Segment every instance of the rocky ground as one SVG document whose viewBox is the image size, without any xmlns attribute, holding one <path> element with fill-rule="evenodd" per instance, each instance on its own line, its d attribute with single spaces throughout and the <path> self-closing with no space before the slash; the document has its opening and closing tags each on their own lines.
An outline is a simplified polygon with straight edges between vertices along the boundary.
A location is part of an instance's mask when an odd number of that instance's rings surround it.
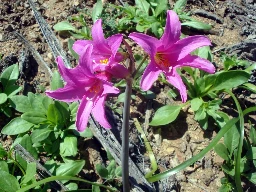
<svg viewBox="0 0 256 192">
<path fill-rule="evenodd" d="M 3 58 L 0 62 L 0 71 L 4 68 L 14 63 L 19 63 L 20 71 L 21 75 L 20 82 L 24 87 L 24 93 L 30 91 L 41 92 L 39 85 L 46 87 L 49 85 L 50 78 L 46 69 L 43 64 L 45 61 L 52 69 L 54 66 L 54 57 L 44 38 L 36 21 L 27 0 L 2 0 L 0 4 L 0 54 Z M 221 63 L 219 52 L 224 51 L 228 54 L 237 54 L 241 58 L 256 62 L 256 3 L 252 0 L 236 0 L 232 1 L 218 0 L 205 1 L 189 0 L 186 9 L 192 12 L 193 17 L 212 25 L 213 29 L 209 32 L 195 31 L 188 31 L 192 34 L 206 34 L 211 40 L 213 45 L 211 48 L 214 54 L 214 61 L 218 67 Z M 149 127 L 147 130 L 149 139 L 158 162 L 160 171 L 173 167 L 192 157 L 208 145 L 211 140 L 216 134 L 216 128 L 213 126 L 206 131 L 202 130 L 199 125 L 194 119 L 194 114 L 186 109 L 184 111 L 174 123 L 161 128 Z M 213 150 L 204 157 L 204 158 L 185 170 L 162 182 L 161 191 L 171 191 L 172 188 L 176 191 L 202 191 L 215 192 L 221 185 L 220 180 L 224 175 L 220 167 L 223 161 Z M 50 27 L 59 22 L 65 20 L 69 16 L 78 14 L 77 8 L 92 7 L 95 1 L 71 0 L 36 0 L 37 9 L 48 23 Z M 158 105 L 162 105 L 172 102 L 178 102 L 169 99 L 166 93 L 168 88 L 160 85 L 155 88 L 157 96 L 156 99 L 149 103 L 137 96 L 131 107 L 132 111 L 132 118 L 137 118 L 141 123 L 145 122 L 145 112 L 151 113 L 151 118 Z M 82 152 L 88 154 L 88 161 L 90 165 L 85 172 L 93 174 L 95 165 L 102 159 L 99 150 L 102 146 L 94 139 L 88 141 L 81 141 L 80 148 Z M 142 143 L 134 126 L 131 132 L 131 139 L 134 143 L 133 147 L 135 151 L 144 152 L 140 147 Z M 255 94 L 251 94 L 247 96 L 240 95 L 240 98 L 245 102 L 255 103 Z M 63 48 L 67 51 L 67 38 L 58 36 Z M 31 46 L 41 55 L 43 62 L 34 56 L 29 48 Z M 30 46 L 26 45 L 22 39 L 15 34 L 16 31 L 20 34 L 27 40 Z M 148 165 L 148 158 L 142 154 L 145 164 L 145 170 Z M 7 119 L 1 119 L 1 126 L 3 126 Z M 2 137 L 2 142 L 7 142 L 6 138 Z M 92 21 L 87 21 L 90 26 Z M 135 157 L 139 152 L 134 152 Z M 249 190 L 254 191 L 251 187 Z M 172 0 L 169 2 L 173 4 Z"/>
</svg>

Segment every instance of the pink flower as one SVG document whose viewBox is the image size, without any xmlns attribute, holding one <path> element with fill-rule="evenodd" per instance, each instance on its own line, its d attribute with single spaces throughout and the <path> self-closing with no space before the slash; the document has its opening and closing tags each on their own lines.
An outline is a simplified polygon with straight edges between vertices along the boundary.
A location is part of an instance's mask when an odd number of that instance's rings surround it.
<svg viewBox="0 0 256 192">
<path fill-rule="evenodd" d="M 86 128 L 88 121 L 89 116 L 91 112 L 97 121 L 105 128 L 111 128 L 111 127 L 107 120 L 105 115 L 104 104 L 106 97 L 108 93 L 119 93 L 119 90 L 112 85 L 113 84 L 107 81 L 108 77 L 103 72 L 94 74 L 92 67 L 91 57 L 93 46 L 91 45 L 86 45 L 82 51 L 80 57 L 78 66 L 72 69 L 67 69 L 64 65 L 62 58 L 60 57 L 57 58 L 58 68 L 61 75 L 66 83 L 64 87 L 54 91 L 47 91 L 46 94 L 54 99 L 66 102 L 81 101 L 78 109 L 76 121 L 76 126 L 78 131 L 82 131 Z"/>
<path fill-rule="evenodd" d="M 91 44 L 93 45 L 93 52 L 91 58 L 93 62 L 93 70 L 96 71 L 106 71 L 111 74 L 118 78 L 125 78 L 129 73 L 129 71 L 123 65 L 119 64 L 124 59 L 122 54 L 118 52 L 121 43 L 123 38 L 122 34 L 116 34 L 106 39 L 104 37 L 102 26 L 102 21 L 103 20 L 99 19 L 94 24 L 92 28 L 92 39 L 94 40 L 79 40 L 75 42 L 73 46 L 73 50 L 80 56 L 83 50 L 86 45 Z"/>
<path fill-rule="evenodd" d="M 196 56 L 191 56 L 190 53 L 199 47 L 211 45 L 210 41 L 207 37 L 198 35 L 196 36 L 191 36 L 180 40 L 181 29 L 181 25 L 179 19 L 177 15 L 174 11 L 167 11 L 167 17 L 165 29 L 163 36 L 159 40 L 153 37 L 144 34 L 138 33 L 132 33 L 128 36 L 132 39 L 142 47 L 150 56 L 150 62 L 146 68 L 142 77 L 141 82 L 141 88 L 144 90 L 148 90 L 157 79 L 160 73 L 163 72 L 166 77 L 167 81 L 179 90 L 183 103 L 187 100 L 186 88 L 180 76 L 177 72 L 176 69 L 180 67 L 187 66 L 198 68 L 205 71 L 209 73 L 214 73 L 215 69 L 214 65 L 207 60 Z"/>
</svg>

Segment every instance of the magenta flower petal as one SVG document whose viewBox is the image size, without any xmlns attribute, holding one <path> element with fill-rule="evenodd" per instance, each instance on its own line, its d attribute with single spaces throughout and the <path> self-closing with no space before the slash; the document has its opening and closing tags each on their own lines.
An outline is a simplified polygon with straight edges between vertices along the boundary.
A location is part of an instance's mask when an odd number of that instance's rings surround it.
<svg viewBox="0 0 256 192">
<path fill-rule="evenodd" d="M 156 53 L 156 47 L 158 47 L 160 45 L 159 40 L 153 37 L 143 34 L 134 32 L 129 35 L 129 38 L 133 39 L 133 40 L 141 46 L 145 51 L 146 52 L 151 56 L 153 57 Z"/>
<path fill-rule="evenodd" d="M 88 121 L 90 113 L 91 113 L 93 105 L 93 101 L 92 100 L 88 100 L 87 101 L 86 96 L 83 97 L 78 109 L 76 120 L 76 126 L 78 131 L 81 132 L 85 130 L 87 126 Z"/>
<path fill-rule="evenodd" d="M 102 20 L 100 19 L 98 20 L 94 23 L 94 24 L 92 28 L 92 37 L 93 41 L 94 51 L 95 52 L 98 54 L 99 54 L 103 53 L 108 52 L 109 54 L 110 50 L 108 46 L 107 41 L 104 37 L 104 35 L 102 27 Z"/>
<path fill-rule="evenodd" d="M 114 63 L 116 64 L 113 64 L 107 67 L 106 70 L 108 72 L 115 76 L 117 78 L 121 78 L 123 79 L 127 77 L 130 73 L 128 69 L 122 65 L 120 64 Z"/>
<path fill-rule="evenodd" d="M 187 37 L 183 39 L 182 39 L 175 43 L 171 49 L 170 54 L 171 56 L 172 54 L 173 59 L 178 60 L 182 59 L 183 58 L 195 50 L 200 47 L 205 46 L 211 45 L 211 43 L 209 39 L 207 37 L 198 35 L 197 36 L 193 36 Z"/>
<path fill-rule="evenodd" d="M 209 61 L 205 59 L 201 58 L 197 56 L 191 56 L 189 55 L 183 58 L 184 59 L 179 60 L 176 66 L 177 67 L 187 66 L 197 68 L 205 71 L 209 73 L 215 73 L 215 68 L 213 64 Z"/>
<path fill-rule="evenodd" d="M 186 87 L 183 82 L 182 79 L 178 73 L 177 73 L 175 68 L 170 72 L 165 74 L 166 76 L 167 81 L 179 90 L 182 100 L 182 102 L 186 102 L 187 98 L 187 92 Z"/>
<path fill-rule="evenodd" d="M 179 40 L 181 32 L 181 26 L 178 15 L 173 11 L 169 10 L 168 12 L 167 10 L 167 17 L 165 30 L 163 35 L 160 40 L 164 46 L 165 48 L 169 47 Z"/>
<path fill-rule="evenodd" d="M 93 46 L 90 44 L 89 44 L 85 46 L 80 56 L 79 61 L 79 66 L 81 66 L 80 70 L 81 69 L 83 71 L 85 75 L 89 76 L 93 76 L 93 67 L 91 59 L 92 49 L 93 51 Z"/>
<path fill-rule="evenodd" d="M 149 90 L 153 83 L 157 80 L 159 75 L 161 71 L 152 61 L 151 62 L 146 68 L 144 72 L 140 83 L 141 89 L 145 91 Z"/>
<path fill-rule="evenodd" d="M 121 34 L 117 34 L 112 36 L 108 38 L 107 37 L 107 42 L 110 48 L 113 55 L 115 56 L 119 48 L 122 41 L 123 37 Z"/>
<path fill-rule="evenodd" d="M 76 87 L 71 86 L 67 85 L 66 86 L 57 90 L 53 91 L 46 91 L 46 95 L 52 98 L 62 101 L 66 102 L 70 102 L 77 101 L 82 99 L 84 94 L 85 94 L 85 90 L 81 89 L 79 89 Z"/>
<path fill-rule="evenodd" d="M 92 110 L 92 113 L 94 117 L 99 123 L 102 126 L 107 129 L 110 129 L 111 127 L 111 126 L 107 120 L 105 113 L 105 106 L 104 108 L 105 101 L 105 97 L 100 97 L 97 101 Z"/>
<path fill-rule="evenodd" d="M 103 90 L 102 95 L 107 95 L 105 94 L 111 93 L 116 94 L 120 92 L 118 88 L 114 87 L 112 83 L 105 81 L 103 84 Z"/>
<path fill-rule="evenodd" d="M 81 55 L 83 51 L 85 46 L 89 44 L 92 44 L 92 41 L 90 40 L 78 40 L 74 42 L 72 49 L 79 55 Z"/>
<path fill-rule="evenodd" d="M 81 84 L 80 83 L 79 79 L 84 79 L 82 80 L 87 81 L 89 80 L 82 72 L 79 68 L 79 66 L 73 69 L 70 69 L 66 68 L 62 59 L 59 55 L 56 60 L 58 65 L 58 67 L 60 74 L 64 80 L 65 81 L 70 84 L 75 85 Z"/>
</svg>

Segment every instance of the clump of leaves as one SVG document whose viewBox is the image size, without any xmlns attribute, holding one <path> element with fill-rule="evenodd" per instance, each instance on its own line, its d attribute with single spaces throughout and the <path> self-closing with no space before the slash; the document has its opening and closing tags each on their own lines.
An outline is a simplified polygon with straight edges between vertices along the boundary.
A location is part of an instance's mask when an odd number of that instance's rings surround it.
<svg viewBox="0 0 256 192">
<path fill-rule="evenodd" d="M 222 185 L 219 191 L 226 192 L 232 191 L 236 188 L 234 180 L 235 180 L 235 168 L 238 144 L 239 144 L 239 136 L 240 138 L 239 128 L 236 123 L 224 136 L 224 143 L 217 144 L 214 148 L 215 152 L 225 161 L 221 167 L 225 174 L 225 177 L 221 181 Z M 249 138 L 245 138 L 242 153 L 242 157 L 240 161 L 240 171 L 242 176 L 250 181 L 251 183 L 256 184 L 256 142 L 255 144 L 256 138 L 256 132 L 255 128 L 251 125 L 249 134 Z"/>
<path fill-rule="evenodd" d="M 114 159 L 109 151 L 107 151 L 107 155 L 109 162 L 106 168 L 103 164 L 97 164 L 96 167 L 96 171 L 98 175 L 107 181 L 105 182 L 111 183 L 115 182 L 116 184 L 120 185 L 120 182 L 118 183 L 119 180 L 122 175 L 122 171 L 121 167 L 116 165 L 116 163 Z"/>
<path fill-rule="evenodd" d="M 0 112 L 4 113 L 7 117 L 11 117 L 12 113 L 9 101 L 9 98 L 21 91 L 22 87 L 16 85 L 17 78 L 18 80 L 19 72 L 18 65 L 16 64 L 10 66 L 3 71 L 0 76 Z"/>
</svg>

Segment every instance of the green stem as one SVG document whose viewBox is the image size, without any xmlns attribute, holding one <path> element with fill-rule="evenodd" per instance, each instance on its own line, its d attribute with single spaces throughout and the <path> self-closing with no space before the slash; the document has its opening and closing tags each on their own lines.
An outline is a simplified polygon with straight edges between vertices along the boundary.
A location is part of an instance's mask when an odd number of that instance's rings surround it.
<svg viewBox="0 0 256 192">
<path fill-rule="evenodd" d="M 152 170 L 145 175 L 145 178 L 151 177 L 154 174 L 158 167 L 157 164 L 156 160 L 151 147 L 149 142 L 146 136 L 139 123 L 137 118 L 134 118 L 134 123 L 138 131 L 141 135 L 141 137 L 144 141 L 145 146 L 148 153 L 150 159 L 151 165 Z"/>
<path fill-rule="evenodd" d="M 89 184 L 101 187 L 106 189 L 110 191 L 117 191 L 117 190 L 110 187 L 108 187 L 104 185 L 86 180 L 74 177 L 68 176 L 51 176 L 53 177 L 49 177 L 45 179 L 39 181 L 30 185 L 24 187 L 18 190 L 17 192 L 25 192 L 35 187 L 52 181 L 61 180 L 71 180 L 84 182 Z"/>
<path fill-rule="evenodd" d="M 243 191 L 241 183 L 241 175 L 240 168 L 241 156 L 243 144 L 244 136 L 244 119 L 242 110 L 240 105 L 237 99 L 233 93 L 231 91 L 227 90 L 226 91 L 227 93 L 231 95 L 231 96 L 235 102 L 236 106 L 237 107 L 240 121 L 240 127 L 239 132 L 240 130 L 240 135 L 238 147 L 237 153 L 235 161 L 235 181 L 237 189 L 238 192 L 242 192 Z"/>
</svg>

